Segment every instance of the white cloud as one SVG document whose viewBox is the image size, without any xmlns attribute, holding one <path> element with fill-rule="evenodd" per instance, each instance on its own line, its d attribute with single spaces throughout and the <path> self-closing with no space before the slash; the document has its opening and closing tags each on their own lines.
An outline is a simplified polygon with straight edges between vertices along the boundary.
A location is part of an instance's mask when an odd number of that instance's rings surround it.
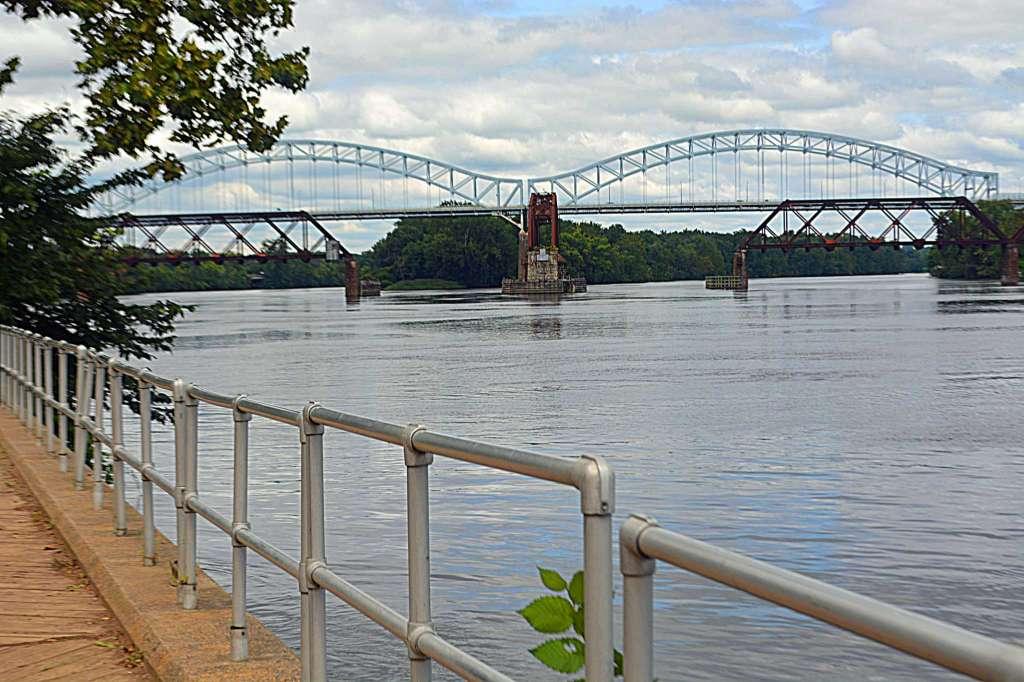
<svg viewBox="0 0 1024 682">
<path fill-rule="evenodd" d="M 899 59 L 899 52 L 883 43 L 877 29 L 870 27 L 862 27 L 849 31 L 834 31 L 831 36 L 831 49 L 836 58 L 847 63 L 886 66 L 896 63 Z"/>
<path fill-rule="evenodd" d="M 347 140 L 406 150 L 487 172 L 521 176 L 555 173 L 625 150 L 693 133 L 750 126 L 779 126 L 837 132 L 898 145 L 964 165 L 995 169 L 1014 177 L 1024 176 L 1024 26 L 1016 0 L 880 0 L 832 0 L 813 10 L 785 0 L 681 0 L 653 10 L 640 10 L 623 0 L 595 0 L 592 7 L 562 13 L 555 6 L 539 16 L 514 16 L 510 5 L 494 16 L 483 6 L 451 0 L 341 0 L 301 0 L 296 8 L 296 28 L 278 40 L 281 48 L 307 44 L 312 47 L 310 90 L 299 95 L 273 92 L 264 98 L 270 111 L 290 116 L 288 136 Z M 19 84 L 0 100 L 0 107 L 27 111 L 74 96 L 71 64 L 77 52 L 63 25 L 43 22 L 27 28 L 15 19 L 0 17 L 0 46 L 26 58 Z M 377 191 L 392 196 L 426 197 L 426 190 L 389 187 L 385 181 Z M 372 225 L 356 236 L 369 240 L 386 226 Z M 652 186 L 652 191 L 678 191 L 678 177 L 665 186 Z M 375 197 L 336 199 L 368 205 Z M 711 176 L 693 180 L 707 186 Z"/>
</svg>

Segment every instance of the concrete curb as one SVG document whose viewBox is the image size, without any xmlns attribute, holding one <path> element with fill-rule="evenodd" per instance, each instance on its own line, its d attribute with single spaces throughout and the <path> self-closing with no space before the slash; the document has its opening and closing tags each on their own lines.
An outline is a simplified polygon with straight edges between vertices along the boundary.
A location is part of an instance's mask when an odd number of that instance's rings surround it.
<svg viewBox="0 0 1024 682">
<path fill-rule="evenodd" d="M 84 491 L 74 491 L 70 475 L 59 472 L 56 462 L 8 410 L 0 408 L 0 444 L 98 591 L 160 680 L 300 680 L 301 670 L 298 657 L 257 619 L 249 615 L 250 660 L 243 663 L 230 661 L 230 596 L 200 570 L 198 574 L 198 610 L 186 611 L 177 605 L 175 588 L 171 585 L 169 562 L 176 558 L 176 547 L 158 530 L 156 541 L 157 566 L 147 567 L 142 565 L 141 516 L 128 506 L 128 537 L 114 537 L 110 494 L 106 496 L 104 510 L 94 511 L 91 500 L 91 481 Z"/>
</svg>

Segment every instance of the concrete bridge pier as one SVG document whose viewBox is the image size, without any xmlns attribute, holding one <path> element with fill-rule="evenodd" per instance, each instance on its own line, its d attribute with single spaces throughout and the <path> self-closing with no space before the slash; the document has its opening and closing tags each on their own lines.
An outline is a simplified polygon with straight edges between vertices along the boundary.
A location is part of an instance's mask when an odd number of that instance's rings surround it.
<svg viewBox="0 0 1024 682">
<path fill-rule="evenodd" d="M 361 287 L 358 264 L 354 257 L 349 256 L 345 260 L 345 285 L 346 301 L 350 303 L 355 303 L 359 302 L 361 291 Z"/>
<path fill-rule="evenodd" d="M 745 291 L 748 289 L 747 253 L 746 249 L 735 251 L 733 258 L 733 275 L 737 280 L 735 289 Z"/>
<path fill-rule="evenodd" d="M 1006 246 L 1003 250 L 1003 263 L 1001 283 L 1004 286 L 1017 286 L 1020 282 L 1020 257 L 1019 244 L 1014 243 Z"/>
</svg>

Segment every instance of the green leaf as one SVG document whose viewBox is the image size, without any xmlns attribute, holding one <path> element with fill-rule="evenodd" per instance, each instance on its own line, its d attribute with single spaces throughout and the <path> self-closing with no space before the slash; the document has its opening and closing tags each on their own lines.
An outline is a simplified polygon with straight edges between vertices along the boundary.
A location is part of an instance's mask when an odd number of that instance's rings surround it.
<svg viewBox="0 0 1024 682">
<path fill-rule="evenodd" d="M 565 597 L 555 596 L 545 596 L 536 599 L 518 612 L 537 632 L 548 633 L 557 633 L 565 631 L 572 625 L 574 610 L 572 605 Z"/>
<path fill-rule="evenodd" d="M 622 653 L 618 650 L 614 650 L 614 676 L 618 677 L 623 675 L 624 662 Z"/>
<path fill-rule="evenodd" d="M 534 648 L 529 652 L 542 663 L 551 669 L 563 673 L 574 673 L 584 666 L 585 658 L 585 643 L 576 638 L 560 638 L 546 641 Z"/>
<path fill-rule="evenodd" d="M 538 567 L 540 578 L 545 587 L 554 592 L 560 592 L 566 589 L 567 584 L 563 577 L 556 571 L 549 569 Z"/>
<path fill-rule="evenodd" d="M 573 629 L 580 637 L 585 639 L 585 622 L 584 609 L 581 605 L 573 614 Z"/>
<path fill-rule="evenodd" d="M 573 576 L 570 582 L 568 590 L 569 596 L 573 603 L 580 606 L 583 602 L 584 596 L 584 575 L 583 571 L 578 571 Z"/>
</svg>

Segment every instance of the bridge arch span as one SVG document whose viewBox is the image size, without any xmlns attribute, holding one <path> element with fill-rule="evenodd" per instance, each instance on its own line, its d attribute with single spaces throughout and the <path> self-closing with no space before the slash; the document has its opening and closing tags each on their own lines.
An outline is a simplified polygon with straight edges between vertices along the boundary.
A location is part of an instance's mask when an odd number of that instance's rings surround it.
<svg viewBox="0 0 1024 682">
<path fill-rule="evenodd" d="M 316 191 L 317 174 L 326 166 L 334 169 L 334 209 L 340 210 L 343 204 L 365 208 L 381 208 L 403 192 L 407 208 L 428 208 L 409 202 L 409 184 L 415 184 L 413 201 L 432 205 L 445 200 L 486 208 L 519 208 L 527 202 L 530 193 L 555 193 L 561 206 L 626 203 L 652 205 L 676 201 L 685 203 L 681 179 L 685 179 L 690 203 L 709 203 L 721 207 L 737 202 L 776 204 L 784 199 L 889 196 L 914 193 L 930 196 L 965 196 L 976 200 L 998 195 L 998 173 L 958 166 L 896 147 L 847 136 L 806 130 L 755 128 L 704 133 L 653 144 L 618 154 L 562 173 L 525 179 L 485 174 L 420 155 L 358 143 L 313 139 L 282 139 L 264 153 L 251 152 L 238 145 L 211 149 L 182 157 L 187 173 L 173 183 L 153 179 L 139 186 L 114 189 L 99 201 L 99 208 L 108 213 L 137 210 L 185 188 L 195 197 L 194 210 L 211 210 L 206 180 L 247 174 L 250 168 L 265 168 L 267 191 L 253 192 L 260 200 L 255 207 L 238 205 L 220 208 L 274 210 L 282 205 L 291 210 L 316 210 L 331 201 Z M 340 167 L 377 174 L 378 190 L 352 189 L 344 200 L 339 198 L 337 175 Z M 312 179 L 310 191 L 296 199 L 294 182 L 289 190 L 279 192 L 270 186 L 271 166 L 288 166 L 274 182 L 289 182 L 297 164 L 305 164 Z M 860 186 L 856 168 L 870 175 L 870 191 Z M 795 154 L 802 182 L 793 182 L 794 169 L 787 162 Z M 778 154 L 778 163 L 766 173 L 773 154 Z M 407 186 L 389 189 L 393 181 Z M 615 201 L 611 196 L 615 187 L 620 191 Z M 181 212 L 172 200 L 171 212 Z M 648 193 L 648 183 L 657 188 Z"/>
<path fill-rule="evenodd" d="M 629 178 L 644 175 L 652 169 L 665 168 L 677 162 L 688 162 L 701 157 L 734 156 L 737 200 L 739 200 L 739 156 L 742 152 L 792 154 L 813 157 L 849 162 L 852 171 L 854 164 L 911 184 L 928 193 L 941 196 L 965 195 L 972 199 L 987 198 L 998 193 L 998 174 L 956 166 L 904 149 L 844 135 L 806 130 L 757 128 L 711 132 L 674 139 L 625 152 L 559 174 L 528 179 L 528 192 L 555 192 L 561 204 L 578 204 L 589 198 L 600 199 L 602 191 L 621 185 Z M 762 155 L 759 181 L 763 187 L 765 179 Z M 713 175 L 717 177 L 717 166 L 713 166 Z M 780 180 L 781 187 L 789 184 Z"/>
<path fill-rule="evenodd" d="M 233 170 L 279 163 L 311 162 L 368 169 L 396 178 L 405 178 L 436 189 L 451 200 L 481 206 L 501 207 L 523 203 L 523 181 L 517 178 L 501 177 L 477 172 L 438 160 L 393 149 L 340 141 L 309 139 L 281 139 L 265 152 L 252 152 L 239 145 L 226 146 L 187 155 L 181 158 L 186 173 L 177 181 L 167 183 L 156 177 L 139 186 L 113 189 L 102 201 L 103 208 L 112 213 L 128 210 L 144 200 L 176 187 Z"/>
</svg>

